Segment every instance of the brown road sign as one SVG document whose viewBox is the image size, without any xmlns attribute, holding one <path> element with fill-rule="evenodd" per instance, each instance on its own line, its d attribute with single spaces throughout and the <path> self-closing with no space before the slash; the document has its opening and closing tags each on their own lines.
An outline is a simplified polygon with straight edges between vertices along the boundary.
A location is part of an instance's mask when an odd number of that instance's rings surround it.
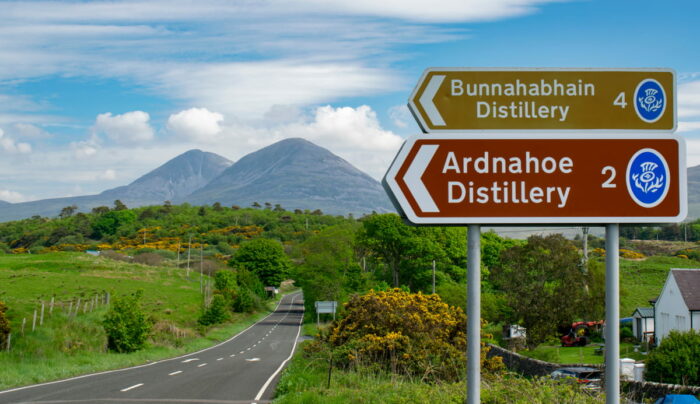
<svg viewBox="0 0 700 404">
<path fill-rule="evenodd" d="M 685 144 L 681 137 L 671 134 L 646 136 L 642 138 L 622 134 L 570 135 L 539 135 L 535 138 L 514 134 L 491 135 L 487 139 L 477 134 L 460 135 L 416 136 L 406 141 L 384 178 L 385 187 L 410 222 L 417 224 L 537 224 L 560 223 L 647 223 L 680 222 L 685 218 L 687 211 Z"/>
<path fill-rule="evenodd" d="M 424 132 L 484 131 L 489 130 L 509 131 L 576 130 L 627 131 L 674 131 L 676 127 L 676 84 L 674 71 L 669 69 L 497 69 L 472 68 L 430 68 L 425 71 L 409 99 L 409 107 Z"/>
</svg>

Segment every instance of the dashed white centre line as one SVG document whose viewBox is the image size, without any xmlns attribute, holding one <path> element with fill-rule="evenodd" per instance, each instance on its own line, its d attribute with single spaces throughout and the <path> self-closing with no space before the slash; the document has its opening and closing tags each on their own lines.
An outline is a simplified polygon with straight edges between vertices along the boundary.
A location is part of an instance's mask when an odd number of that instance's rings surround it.
<svg viewBox="0 0 700 404">
<path fill-rule="evenodd" d="M 251 350 L 251 347 L 249 347 L 245 350 Z"/>
<path fill-rule="evenodd" d="M 239 354 L 242 354 L 246 351 L 240 351 Z"/>
<path fill-rule="evenodd" d="M 135 385 L 119 390 L 122 392 L 126 392 L 133 389 L 140 387 L 144 385 L 143 383 L 140 383 Z"/>
<path fill-rule="evenodd" d="M 207 365 L 207 363 L 203 363 L 197 366 L 198 367 L 202 367 Z"/>
<path fill-rule="evenodd" d="M 221 357 L 223 358 L 218 358 L 217 361 L 221 361 L 225 358 Z"/>
<path fill-rule="evenodd" d="M 230 357 L 235 357 L 236 355 L 235 354 L 231 354 Z"/>
<path fill-rule="evenodd" d="M 187 359 L 180 362 L 183 363 L 187 363 L 193 361 L 197 361 L 200 359 L 198 358 L 189 358 L 191 359 Z"/>
<path fill-rule="evenodd" d="M 176 371 L 171 373 L 167 374 L 170 376 L 176 375 L 182 373 L 182 371 Z"/>
</svg>

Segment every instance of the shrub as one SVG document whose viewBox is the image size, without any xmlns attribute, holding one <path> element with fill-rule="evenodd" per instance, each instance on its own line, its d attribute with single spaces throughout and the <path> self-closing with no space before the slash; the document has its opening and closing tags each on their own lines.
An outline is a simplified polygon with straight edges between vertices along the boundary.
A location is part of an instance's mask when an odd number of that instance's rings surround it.
<svg viewBox="0 0 700 404">
<path fill-rule="evenodd" d="M 397 289 L 385 292 L 370 292 L 362 296 L 354 295 L 345 306 L 346 315 L 336 325 L 324 339 L 335 349 L 338 362 L 342 365 L 354 365 L 368 362 L 380 369 L 397 373 L 418 376 L 425 380 L 439 380 L 458 381 L 464 370 L 464 353 L 466 349 L 466 317 L 461 308 L 450 306 L 443 302 L 438 295 L 413 294 Z M 502 365 L 499 359 L 486 359 L 487 348 L 482 346 L 482 368 L 487 371 L 499 370 Z"/>
<path fill-rule="evenodd" d="M 247 288 L 240 288 L 238 293 L 235 298 L 233 302 L 233 308 L 235 312 L 250 312 L 254 311 L 255 307 L 254 293 L 253 293 Z"/>
<path fill-rule="evenodd" d="M 152 266 L 157 266 L 162 263 L 163 259 L 160 255 L 152 252 L 145 253 L 136 254 L 133 261 L 136 263 Z"/>
<path fill-rule="evenodd" d="M 666 383 L 689 385 L 700 385 L 700 361 L 696 358 L 700 358 L 700 332 L 693 330 L 685 332 L 671 331 L 669 335 L 663 339 L 659 347 L 651 352 L 646 361 L 646 365 L 645 378 L 650 381 Z"/>
<path fill-rule="evenodd" d="M 101 251 L 100 256 L 103 257 L 114 260 L 126 262 L 131 262 L 132 258 L 122 253 L 117 252 L 112 250 L 103 250 L 105 251 Z"/>
<path fill-rule="evenodd" d="M 0 301 L 0 351 L 5 348 L 7 341 L 8 336 L 11 332 L 11 328 L 9 322 L 5 313 L 8 309 L 4 302 Z"/>
<path fill-rule="evenodd" d="M 214 294 L 211 304 L 205 311 L 199 319 L 198 322 L 203 325 L 207 326 L 208 325 L 218 324 L 226 321 L 229 317 L 229 312 L 228 305 L 225 298 L 220 294 Z"/>
<path fill-rule="evenodd" d="M 236 279 L 235 275 L 232 271 L 228 270 L 218 270 L 214 276 L 215 289 L 219 291 L 224 297 L 228 299 L 232 298 L 236 291 L 237 287 Z"/>
<path fill-rule="evenodd" d="M 144 347 L 151 328 L 151 323 L 142 309 L 141 304 L 142 291 L 138 291 L 132 295 L 115 298 L 103 321 L 103 326 L 107 335 L 109 349 L 120 353 L 136 351 Z"/>
<path fill-rule="evenodd" d="M 627 259 L 641 259 L 646 258 L 644 254 L 627 249 L 620 248 L 619 251 L 621 257 Z"/>
</svg>

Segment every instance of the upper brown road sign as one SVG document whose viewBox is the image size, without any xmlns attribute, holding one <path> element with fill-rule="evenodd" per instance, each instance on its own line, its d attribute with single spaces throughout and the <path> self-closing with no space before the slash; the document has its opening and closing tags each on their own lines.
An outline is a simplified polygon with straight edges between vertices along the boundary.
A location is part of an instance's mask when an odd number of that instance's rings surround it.
<svg viewBox="0 0 700 404">
<path fill-rule="evenodd" d="M 416 136 L 406 141 L 384 178 L 385 187 L 407 219 L 416 224 L 536 224 L 561 223 L 655 223 L 683 221 L 687 211 L 685 144 L 681 137 L 671 134 L 648 135 L 642 138 L 621 134 L 569 135 L 539 135 L 535 138 L 514 134 L 504 134 L 485 136 L 478 134 Z"/>
<path fill-rule="evenodd" d="M 637 133 L 641 131 L 674 131 L 676 127 L 676 103 L 675 72 L 669 69 L 498 69 L 472 68 L 430 68 L 425 71 L 409 99 L 409 107 L 425 133 L 436 132 L 497 130 L 501 131 L 584 130 L 618 131 L 633 130 Z"/>
</svg>

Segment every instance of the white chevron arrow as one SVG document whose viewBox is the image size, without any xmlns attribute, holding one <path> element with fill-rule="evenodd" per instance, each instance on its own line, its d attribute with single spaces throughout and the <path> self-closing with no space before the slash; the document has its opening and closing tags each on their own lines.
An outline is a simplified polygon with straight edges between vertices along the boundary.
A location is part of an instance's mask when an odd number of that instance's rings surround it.
<svg viewBox="0 0 700 404">
<path fill-rule="evenodd" d="M 426 213 L 432 213 L 439 212 L 439 210 L 421 179 L 422 176 L 437 150 L 439 145 L 422 145 L 418 151 L 415 158 L 406 172 L 403 179 L 408 187 L 421 210 Z"/>
<path fill-rule="evenodd" d="M 420 96 L 419 101 L 431 122 L 435 126 L 445 126 L 446 124 L 434 103 L 433 100 L 437 92 L 446 76 L 444 75 L 433 75 L 431 78 L 422 95 Z"/>
</svg>

